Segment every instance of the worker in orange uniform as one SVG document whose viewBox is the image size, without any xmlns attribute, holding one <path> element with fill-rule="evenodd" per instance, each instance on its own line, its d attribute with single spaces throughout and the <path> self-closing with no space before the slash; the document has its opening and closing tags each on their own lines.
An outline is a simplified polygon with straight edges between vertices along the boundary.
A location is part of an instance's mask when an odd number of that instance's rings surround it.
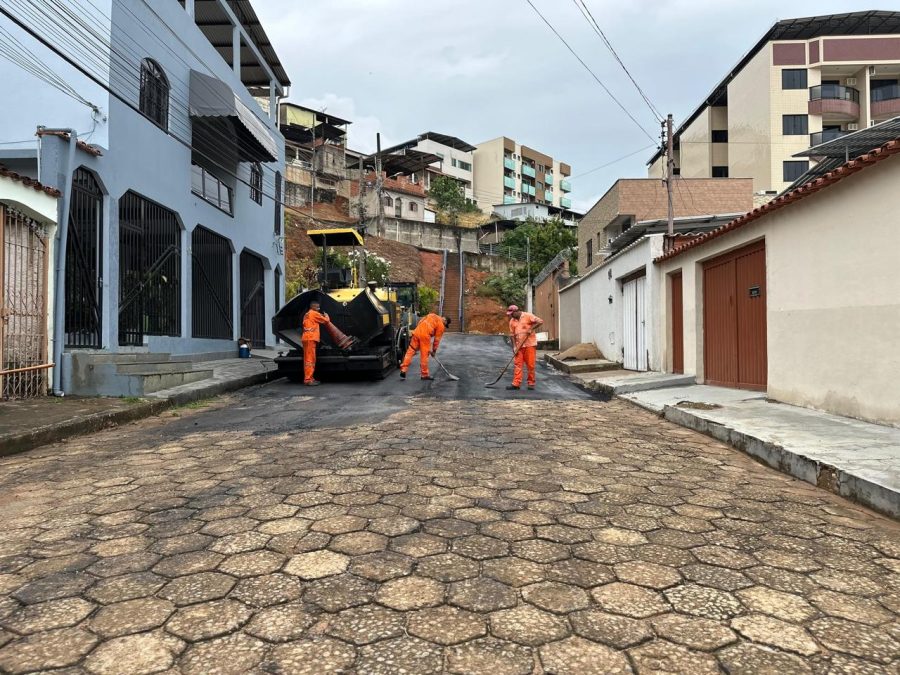
<svg viewBox="0 0 900 675">
<path fill-rule="evenodd" d="M 450 318 L 431 313 L 421 319 L 418 323 L 412 334 L 409 346 L 400 367 L 400 377 L 405 380 L 407 371 L 417 350 L 420 356 L 421 380 L 434 380 L 429 372 L 428 363 L 429 355 L 433 356 L 437 353 L 440 342 L 446 329 L 450 324 Z"/>
<path fill-rule="evenodd" d="M 320 325 L 330 323 L 330 319 L 327 313 L 320 312 L 320 304 L 317 300 L 310 303 L 309 309 L 304 316 L 302 326 L 302 342 L 304 365 L 304 385 L 309 386 L 317 386 L 321 383 L 313 378 L 316 365 L 316 352 L 320 337 Z"/>
<path fill-rule="evenodd" d="M 527 386 L 529 390 L 535 389 L 535 377 L 537 342 L 536 330 L 543 324 L 543 320 L 531 313 L 521 311 L 517 305 L 510 305 L 506 313 L 510 318 L 509 327 L 513 351 L 517 350 L 514 360 L 514 372 L 512 384 L 507 386 L 507 390 L 519 390 L 522 382 L 523 374 L 523 365 L 527 367 L 528 373 Z"/>
</svg>

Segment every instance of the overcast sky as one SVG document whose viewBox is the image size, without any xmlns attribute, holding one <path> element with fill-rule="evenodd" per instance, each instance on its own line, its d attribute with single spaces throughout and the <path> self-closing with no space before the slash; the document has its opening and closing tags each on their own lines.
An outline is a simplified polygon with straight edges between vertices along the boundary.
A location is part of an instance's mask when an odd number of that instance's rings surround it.
<svg viewBox="0 0 900 675">
<path fill-rule="evenodd" d="M 573 165 L 573 206 L 586 211 L 619 177 L 646 177 L 646 161 L 653 153 L 650 139 L 623 112 L 523 0 L 259 0 L 253 4 L 292 81 L 290 100 L 351 119 L 350 146 L 367 151 L 374 149 L 376 131 L 381 133 L 384 147 L 428 130 L 454 135 L 474 144 L 504 135 Z M 895 0 L 868 8 L 851 1 L 815 0 L 718 0 L 584 0 L 598 23 L 653 104 L 663 113 L 674 113 L 676 127 L 775 20 L 867 9 L 889 9 Z M 654 139 L 659 129 L 651 112 L 571 0 L 531 0 Z M 639 152 L 606 168 L 591 170 L 634 152 Z"/>
</svg>

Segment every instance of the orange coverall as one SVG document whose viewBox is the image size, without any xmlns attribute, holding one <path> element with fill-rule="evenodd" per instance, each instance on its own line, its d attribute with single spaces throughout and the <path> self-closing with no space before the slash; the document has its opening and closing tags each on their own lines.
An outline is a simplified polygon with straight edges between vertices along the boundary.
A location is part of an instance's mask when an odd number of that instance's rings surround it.
<svg viewBox="0 0 900 675">
<path fill-rule="evenodd" d="M 442 318 L 436 314 L 430 313 L 420 320 L 412 334 L 409 347 L 401 364 L 400 368 L 401 372 L 406 373 L 416 352 L 419 351 L 421 372 L 422 377 L 430 377 L 428 362 L 430 352 L 437 350 L 446 328 Z M 430 340 L 434 337 L 433 346 Z"/>
<path fill-rule="evenodd" d="M 314 374 L 316 363 L 316 353 L 317 345 L 320 340 L 320 325 L 325 324 L 330 322 L 328 315 L 309 308 L 304 316 L 302 326 L 303 330 L 302 335 L 302 339 L 304 366 L 304 383 L 308 383 L 314 381 Z"/>
<path fill-rule="evenodd" d="M 528 374 L 527 382 L 529 386 L 534 386 L 535 382 L 536 356 L 537 338 L 534 332 L 528 333 L 543 323 L 536 315 L 523 311 L 519 319 L 511 318 L 509 324 L 510 333 L 512 337 L 512 344 L 515 349 L 524 341 L 524 345 L 518 351 L 514 360 L 514 372 L 512 386 L 521 386 L 523 375 L 523 365 L 527 366 Z"/>
</svg>

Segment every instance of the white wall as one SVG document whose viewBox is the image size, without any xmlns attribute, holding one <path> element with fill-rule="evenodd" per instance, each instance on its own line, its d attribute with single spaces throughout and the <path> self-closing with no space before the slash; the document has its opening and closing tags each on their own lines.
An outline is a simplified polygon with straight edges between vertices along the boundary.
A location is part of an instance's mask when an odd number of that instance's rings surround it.
<svg viewBox="0 0 900 675">
<path fill-rule="evenodd" d="M 574 283 L 559 291 L 558 305 L 559 309 L 559 345 L 561 352 L 581 342 L 581 289 L 580 284 Z"/>
<path fill-rule="evenodd" d="M 900 178 L 900 157 L 894 156 L 819 192 L 657 266 L 659 292 L 668 298 L 661 306 L 661 326 L 670 326 L 670 301 L 665 275 L 679 269 L 683 272 L 685 373 L 703 379 L 702 262 L 761 238 L 766 240 L 768 393 L 773 399 L 867 420 L 900 425 L 900 350 L 897 346 L 900 333 L 900 276 L 896 273 L 900 250 L 900 221 L 894 200 L 884 198 L 895 192 Z M 667 328 L 663 356 L 667 371 L 671 369 L 671 337 Z"/>
<path fill-rule="evenodd" d="M 474 199 L 473 185 L 474 181 L 474 162 L 473 151 L 458 150 L 439 143 L 431 139 L 426 139 L 419 142 L 416 147 L 419 151 L 442 155 L 441 172 L 463 181 L 468 184 L 465 188 L 465 198 Z M 467 163 L 473 168 L 468 171 L 459 167 L 453 167 L 453 159 Z"/>
</svg>

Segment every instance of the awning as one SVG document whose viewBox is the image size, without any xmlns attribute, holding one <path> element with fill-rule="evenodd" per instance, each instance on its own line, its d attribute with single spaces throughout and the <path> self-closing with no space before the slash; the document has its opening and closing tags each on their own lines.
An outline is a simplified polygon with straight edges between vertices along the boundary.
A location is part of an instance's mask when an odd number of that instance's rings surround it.
<svg viewBox="0 0 900 675">
<path fill-rule="evenodd" d="M 278 146 L 266 126 L 237 95 L 229 85 L 216 78 L 191 70 L 190 79 L 189 113 L 195 125 L 194 134 L 202 136 L 206 131 L 204 144 L 222 144 L 222 135 L 235 141 L 237 155 L 240 161 L 257 162 L 270 162 L 278 160 Z"/>
<path fill-rule="evenodd" d="M 340 247 L 349 246 L 364 246 L 364 240 L 357 230 L 353 228 L 333 228 L 331 229 L 309 230 L 307 234 L 316 246 L 336 246 Z"/>
</svg>

